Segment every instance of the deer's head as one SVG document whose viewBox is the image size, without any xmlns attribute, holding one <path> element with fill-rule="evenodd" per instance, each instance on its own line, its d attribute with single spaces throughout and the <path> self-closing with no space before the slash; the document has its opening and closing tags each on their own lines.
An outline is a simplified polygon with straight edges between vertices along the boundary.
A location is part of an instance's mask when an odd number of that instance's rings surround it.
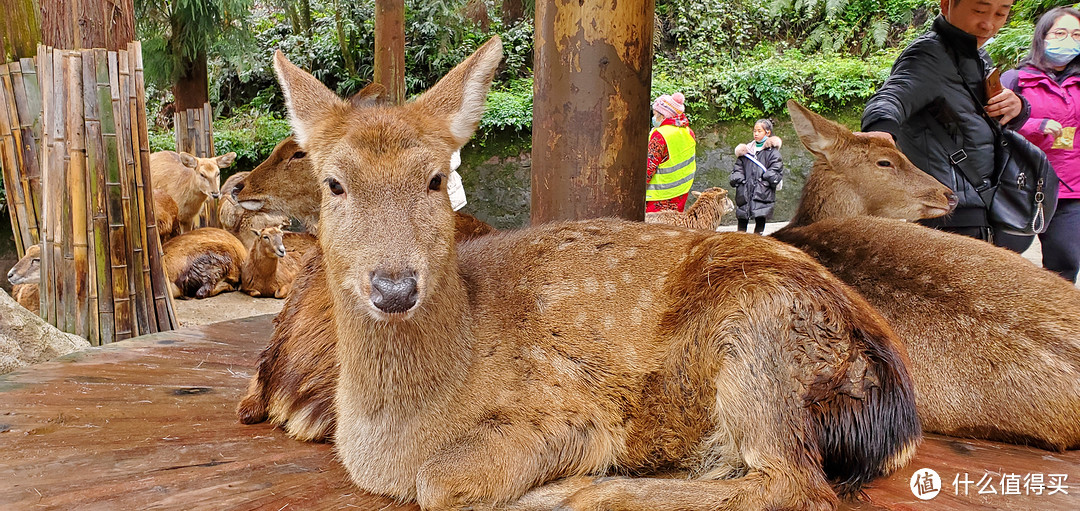
<svg viewBox="0 0 1080 511">
<path fill-rule="evenodd" d="M 269 157 L 260 164 L 231 190 L 231 196 L 242 208 L 251 211 L 282 214 L 303 219 L 318 218 L 321 188 L 307 152 L 301 148 L 292 135 L 278 143 Z M 350 103 L 360 110 L 381 104 L 385 99 L 385 87 L 373 82 L 350 98 Z"/>
<path fill-rule="evenodd" d="M 452 153 L 469 141 L 482 116 L 487 93 L 502 54 L 501 42 L 496 36 L 414 101 L 401 106 L 359 106 L 342 99 L 277 52 L 273 63 L 285 96 L 295 141 L 310 161 L 321 196 L 319 240 L 325 256 L 327 276 L 339 307 L 349 306 L 377 321 L 406 320 L 438 291 L 438 286 L 457 271 L 454 238 L 454 217 L 446 187 Z"/>
<path fill-rule="evenodd" d="M 26 251 L 24 255 L 9 271 L 7 275 L 8 280 L 12 285 L 40 283 L 41 255 L 41 245 L 31 245 Z"/>
<path fill-rule="evenodd" d="M 230 166 L 236 158 L 236 152 L 231 152 L 213 158 L 199 158 L 185 152 L 179 152 L 180 162 L 196 174 L 198 187 L 201 192 L 214 199 L 218 198 L 220 190 L 220 175 L 221 169 Z"/>
<path fill-rule="evenodd" d="M 286 256 L 286 249 L 283 242 L 283 231 L 281 226 L 276 225 L 257 229 L 250 229 L 257 238 L 255 244 L 268 255 L 272 255 L 279 258 Z"/>
<path fill-rule="evenodd" d="M 795 128 L 803 144 L 816 158 L 815 166 L 806 186 L 795 220 L 808 223 L 827 217 L 866 215 L 900 219 L 911 221 L 945 215 L 955 207 L 956 199 L 952 191 L 915 166 L 891 141 L 875 137 L 855 135 L 844 126 L 819 116 L 792 100 L 787 105 Z"/>
</svg>

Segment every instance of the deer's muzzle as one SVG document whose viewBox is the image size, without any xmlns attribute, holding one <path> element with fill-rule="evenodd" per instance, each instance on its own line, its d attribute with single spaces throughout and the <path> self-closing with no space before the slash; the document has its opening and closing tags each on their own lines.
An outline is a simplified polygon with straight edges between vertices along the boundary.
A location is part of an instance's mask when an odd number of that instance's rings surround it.
<svg viewBox="0 0 1080 511">
<path fill-rule="evenodd" d="M 413 272 L 409 272 L 399 278 L 393 278 L 385 275 L 380 272 L 374 272 L 371 277 L 371 293 L 370 298 L 373 304 L 384 313 L 390 314 L 407 312 L 416 304 L 418 296 L 417 281 Z"/>
</svg>

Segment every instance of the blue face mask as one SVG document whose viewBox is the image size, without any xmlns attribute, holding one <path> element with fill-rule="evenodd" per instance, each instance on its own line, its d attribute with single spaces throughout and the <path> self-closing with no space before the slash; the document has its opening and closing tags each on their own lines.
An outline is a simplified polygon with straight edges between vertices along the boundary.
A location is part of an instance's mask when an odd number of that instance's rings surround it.
<svg viewBox="0 0 1080 511">
<path fill-rule="evenodd" d="M 653 128 L 658 127 L 661 125 L 662 121 L 657 119 L 656 117 L 653 117 L 651 120 Z"/>
<path fill-rule="evenodd" d="M 1067 64 L 1073 60 L 1076 56 L 1080 55 L 1080 45 L 1072 41 L 1067 42 L 1056 42 L 1052 45 L 1048 44 L 1044 52 L 1046 59 L 1055 66 L 1062 66 Z"/>
</svg>

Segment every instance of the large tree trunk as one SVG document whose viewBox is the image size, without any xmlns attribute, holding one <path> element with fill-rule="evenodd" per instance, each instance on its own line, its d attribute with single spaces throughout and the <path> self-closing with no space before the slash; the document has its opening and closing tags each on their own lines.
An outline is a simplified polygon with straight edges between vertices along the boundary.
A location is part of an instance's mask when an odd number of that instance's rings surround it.
<svg viewBox="0 0 1080 511">
<path fill-rule="evenodd" d="M 109 50 L 119 50 L 135 39 L 133 0 L 0 0 L 0 47 L 4 63 L 19 58 L 29 58 L 36 55 L 38 43 L 64 49 L 105 48 Z"/>
<path fill-rule="evenodd" d="M 173 90 L 176 111 L 202 108 L 204 103 L 208 103 L 208 85 L 207 58 L 205 52 L 200 52 L 194 59 L 185 63 L 181 74 L 174 83 Z"/>
<path fill-rule="evenodd" d="M 394 104 L 403 103 L 405 96 L 404 70 L 405 66 L 404 51 L 404 0 L 375 0 L 375 51 L 374 60 L 375 74 L 374 81 L 383 85 L 386 89 L 386 97 Z"/>
<path fill-rule="evenodd" d="M 654 0 L 646 0 L 637 4 L 608 2 L 601 0 L 555 0 L 550 2 L 537 2 L 535 22 L 532 193 L 531 221 L 534 225 L 543 222 L 611 216 L 634 220 L 644 220 L 645 176 L 649 124 Z"/>
</svg>

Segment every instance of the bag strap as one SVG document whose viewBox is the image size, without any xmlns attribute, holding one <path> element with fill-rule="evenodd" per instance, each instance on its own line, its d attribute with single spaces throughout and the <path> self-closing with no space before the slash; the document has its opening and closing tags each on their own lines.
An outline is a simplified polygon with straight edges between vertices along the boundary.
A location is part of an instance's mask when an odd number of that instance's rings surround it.
<svg viewBox="0 0 1080 511">
<path fill-rule="evenodd" d="M 756 156 L 749 153 L 743 155 L 754 163 L 760 168 L 761 168 L 764 173 L 767 169 L 761 161 L 756 158 Z"/>
</svg>

